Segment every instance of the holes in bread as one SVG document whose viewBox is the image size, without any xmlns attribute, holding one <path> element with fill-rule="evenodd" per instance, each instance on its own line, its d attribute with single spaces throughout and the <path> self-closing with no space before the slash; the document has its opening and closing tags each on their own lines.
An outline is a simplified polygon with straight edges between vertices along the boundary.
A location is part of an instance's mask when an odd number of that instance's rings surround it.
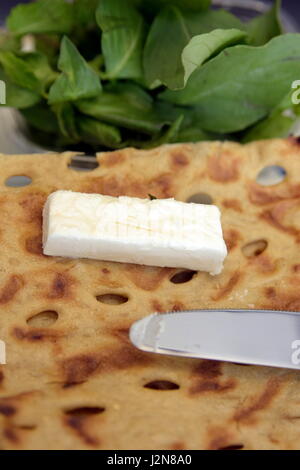
<svg viewBox="0 0 300 470">
<path fill-rule="evenodd" d="M 112 305 L 118 305 L 126 303 L 129 299 L 128 296 L 124 295 L 111 293 L 106 293 L 108 294 L 104 294 L 96 296 L 97 301 L 98 301 L 101 303 Z"/>
<path fill-rule="evenodd" d="M 276 185 L 284 181 L 287 175 L 287 171 L 281 166 L 277 165 L 271 165 L 262 169 L 258 174 L 256 178 L 256 181 L 259 185 L 264 186 L 271 186 Z"/>
<path fill-rule="evenodd" d="M 27 319 L 27 324 L 31 327 L 41 328 L 48 327 L 52 326 L 57 320 L 59 316 L 57 312 L 48 310 L 47 311 L 43 311 L 39 313 L 34 315 Z"/>
<path fill-rule="evenodd" d="M 32 179 L 30 177 L 23 175 L 14 175 L 6 179 L 5 184 L 8 187 L 14 187 L 14 188 L 18 187 L 22 187 L 30 185 L 32 183 Z"/>
<path fill-rule="evenodd" d="M 73 156 L 68 164 L 69 168 L 76 171 L 80 171 L 84 172 L 91 171 L 97 168 L 99 165 L 95 157 L 91 156 L 81 155 L 75 155 L 77 156 Z"/>
<path fill-rule="evenodd" d="M 104 412 L 105 411 L 105 407 L 85 406 L 84 407 L 80 407 L 69 409 L 64 411 L 65 415 L 73 417 L 84 418 L 91 416 L 100 414 Z"/>
<path fill-rule="evenodd" d="M 155 380 L 150 382 L 149 382 L 144 385 L 144 388 L 146 388 L 154 390 L 167 391 L 173 390 L 177 390 L 181 387 L 176 383 L 171 381 L 165 380 Z"/>
<path fill-rule="evenodd" d="M 213 200 L 211 196 L 209 194 L 205 193 L 196 193 L 188 198 L 187 201 L 188 203 L 192 203 L 209 205 L 213 204 Z"/>
<path fill-rule="evenodd" d="M 187 270 L 183 270 L 185 271 L 181 271 L 175 274 L 170 278 L 170 282 L 174 283 L 175 284 L 180 284 L 188 282 L 192 279 L 197 272 L 198 271 Z"/>
<path fill-rule="evenodd" d="M 242 251 L 245 257 L 250 258 L 258 256 L 262 254 L 266 249 L 268 245 L 267 241 L 263 239 L 259 239 L 254 241 L 247 244 L 242 247 Z"/>
<path fill-rule="evenodd" d="M 244 446 L 243 444 L 234 444 L 224 447 L 219 448 L 216 450 L 241 450 L 245 447 Z"/>
</svg>

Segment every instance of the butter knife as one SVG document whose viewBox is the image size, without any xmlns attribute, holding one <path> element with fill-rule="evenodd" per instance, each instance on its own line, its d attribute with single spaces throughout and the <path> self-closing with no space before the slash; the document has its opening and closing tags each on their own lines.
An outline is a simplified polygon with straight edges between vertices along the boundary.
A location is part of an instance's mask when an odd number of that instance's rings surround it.
<svg viewBox="0 0 300 470">
<path fill-rule="evenodd" d="M 141 350 L 155 353 L 187 357 L 210 359 L 240 363 L 262 365 L 295 369 L 300 369 L 300 312 L 295 312 L 260 310 L 192 310 L 161 314 L 153 314 L 136 322 L 131 326 L 129 335 L 132 343 Z"/>
</svg>

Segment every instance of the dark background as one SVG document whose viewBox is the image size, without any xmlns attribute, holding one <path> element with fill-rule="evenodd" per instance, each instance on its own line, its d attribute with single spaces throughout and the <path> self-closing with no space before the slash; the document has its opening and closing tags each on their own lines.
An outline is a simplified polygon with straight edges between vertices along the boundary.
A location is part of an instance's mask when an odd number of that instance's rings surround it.
<svg viewBox="0 0 300 470">
<path fill-rule="evenodd" d="M 298 0 L 282 0 L 282 5 L 283 9 L 290 13 L 294 18 L 300 22 L 300 1 Z M 23 0 L 19 1 L 15 0 L 1 0 L 0 9 L 0 18 L 3 20 L 11 8 L 15 5 L 19 3 L 27 3 L 30 1 L 28 0 Z M 266 2 L 269 3 L 271 2 Z"/>
</svg>

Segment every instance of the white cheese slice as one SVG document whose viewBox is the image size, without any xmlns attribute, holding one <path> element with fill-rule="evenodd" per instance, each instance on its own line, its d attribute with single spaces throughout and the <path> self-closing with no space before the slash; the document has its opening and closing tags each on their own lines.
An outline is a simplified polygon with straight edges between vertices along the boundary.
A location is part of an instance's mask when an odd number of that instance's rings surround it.
<svg viewBox="0 0 300 470">
<path fill-rule="evenodd" d="M 214 275 L 221 272 L 227 251 L 222 232 L 219 209 L 215 206 L 180 202 L 173 199 L 142 199 L 122 196 L 116 197 L 67 191 L 56 191 L 49 196 L 44 208 L 43 217 L 43 248 L 46 255 L 80 258 L 85 258 L 114 261 L 156 266 L 185 268 L 193 270 L 207 271 Z"/>
</svg>

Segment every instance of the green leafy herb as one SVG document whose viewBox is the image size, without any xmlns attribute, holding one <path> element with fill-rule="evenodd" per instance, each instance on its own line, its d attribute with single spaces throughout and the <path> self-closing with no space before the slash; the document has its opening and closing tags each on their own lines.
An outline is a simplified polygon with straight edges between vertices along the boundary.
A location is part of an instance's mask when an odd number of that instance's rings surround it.
<svg viewBox="0 0 300 470">
<path fill-rule="evenodd" d="M 68 103 L 57 103 L 52 108 L 57 117 L 59 127 L 62 135 L 67 138 L 76 142 L 79 138 L 78 130 L 76 125 L 75 112 L 72 104 Z"/>
<path fill-rule="evenodd" d="M 117 149 L 130 145 L 147 148 L 166 143 L 220 139 L 244 141 L 287 135 L 300 114 L 300 106 L 291 104 L 292 82 L 300 78 L 300 34 L 283 34 L 280 22 L 280 0 L 275 0 L 270 10 L 245 23 L 226 10 L 211 7 L 211 0 L 37 0 L 13 8 L 7 20 L 7 30 L 0 32 L 0 80 L 5 81 L 7 105 L 20 109 L 38 143 L 48 148 L 74 148 L 80 150 L 113 148 Z M 31 34 L 35 48 L 32 52 L 22 52 L 23 36 Z"/>
<path fill-rule="evenodd" d="M 184 90 L 180 91 L 165 91 L 161 97 L 174 103 L 182 105 L 192 105 L 201 119 L 202 128 L 210 131 L 227 133 L 242 130 L 266 116 L 283 98 L 289 90 L 293 81 L 299 72 L 300 62 L 300 34 L 287 34 L 271 40 L 266 46 L 256 47 L 239 45 L 225 50 L 215 58 L 193 72 Z"/>
<path fill-rule="evenodd" d="M 15 53 L 10 51 L 0 51 L 0 63 L 9 79 L 15 84 L 23 88 L 25 88 L 37 93 L 42 94 L 43 90 L 43 86 L 38 78 L 35 74 L 31 66 L 23 58 L 19 56 Z"/>
<path fill-rule="evenodd" d="M 58 68 L 62 73 L 55 81 L 50 89 L 48 98 L 49 104 L 65 102 L 85 98 L 96 96 L 102 90 L 100 80 L 95 71 L 91 69 L 72 42 L 65 36 L 62 41 L 60 54 L 58 64 Z"/>
<path fill-rule="evenodd" d="M 122 139 L 121 134 L 118 128 L 99 121 L 85 116 L 79 116 L 77 119 L 78 127 L 80 134 L 82 137 L 84 142 L 91 143 L 89 144 L 103 145 L 110 148 L 115 148 L 120 144 Z"/>
<path fill-rule="evenodd" d="M 5 73 L 3 69 L 0 68 L 0 80 L 4 80 L 6 91 L 6 101 L 5 105 L 22 110 L 23 109 L 28 108 L 35 105 L 41 100 L 41 96 L 38 94 L 23 87 L 19 86 L 12 82 L 9 78 Z"/>
<path fill-rule="evenodd" d="M 150 29 L 147 39 L 144 51 L 144 66 L 146 81 L 150 87 L 158 80 L 169 88 L 173 89 L 182 88 L 184 83 L 184 65 L 182 62 L 182 54 L 183 50 L 192 39 L 197 35 L 208 33 L 217 28 L 231 28 L 243 29 L 243 26 L 239 20 L 229 13 L 223 10 L 213 11 L 209 11 L 196 14 L 192 12 L 181 10 L 177 6 L 170 5 L 163 9 L 156 17 Z M 193 59 L 197 62 L 197 49 Z M 189 63 L 192 58 L 189 54 Z"/>
<path fill-rule="evenodd" d="M 26 5 L 24 4 L 17 5 L 11 12 L 7 20 L 7 27 L 10 31 L 18 36 L 21 36 L 30 33 L 54 33 L 67 34 L 71 32 L 73 25 L 73 6 L 64 0 L 39 0 L 37 1 Z"/>
<path fill-rule="evenodd" d="M 142 75 L 142 53 L 145 34 L 145 25 L 143 17 L 130 2 L 126 2 L 123 0 L 101 0 L 96 13 L 97 22 L 102 31 L 102 48 L 105 61 L 107 78 L 111 79 L 118 78 L 140 78 Z"/>
<path fill-rule="evenodd" d="M 183 49 L 182 56 L 182 62 L 184 70 L 184 86 L 192 73 L 192 72 L 212 56 L 218 54 L 223 49 L 231 45 L 242 42 L 247 36 L 246 32 L 235 29 L 221 30 L 223 29 L 216 29 L 208 33 L 196 36 L 195 36 L 190 40 L 187 46 Z"/>
<path fill-rule="evenodd" d="M 59 133 L 59 128 L 56 116 L 48 106 L 46 102 L 43 103 L 40 103 L 36 105 L 23 110 L 22 109 L 22 114 L 29 124 L 36 129 L 52 134 Z"/>
<path fill-rule="evenodd" d="M 271 9 L 265 13 L 255 18 L 251 21 L 248 24 L 249 43 L 253 45 L 258 46 L 262 45 L 266 43 L 271 39 L 281 34 L 282 32 L 282 28 L 280 23 L 279 14 L 281 4 L 281 0 L 276 0 L 275 3 Z"/>
<path fill-rule="evenodd" d="M 105 88 L 103 92 L 99 94 L 96 98 L 88 100 L 81 100 L 76 103 L 77 108 L 83 113 L 111 124 L 118 126 L 152 135 L 160 131 L 163 125 L 170 121 L 164 117 L 161 117 L 160 113 L 156 112 L 152 98 L 140 86 L 130 83 L 119 83 Z"/>
</svg>

